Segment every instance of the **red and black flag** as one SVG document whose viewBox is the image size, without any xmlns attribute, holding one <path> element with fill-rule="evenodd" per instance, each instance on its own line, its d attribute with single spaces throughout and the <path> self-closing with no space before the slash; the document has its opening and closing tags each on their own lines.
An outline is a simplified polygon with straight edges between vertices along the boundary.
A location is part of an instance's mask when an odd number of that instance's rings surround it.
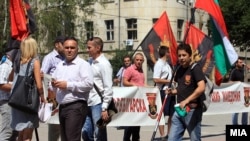
<svg viewBox="0 0 250 141">
<path fill-rule="evenodd" d="M 212 39 L 211 39 L 200 30 L 193 25 L 188 23 L 186 25 L 189 26 L 189 30 L 187 34 L 187 37 L 185 43 L 189 44 L 192 48 L 192 60 L 199 63 L 201 66 L 204 73 L 209 75 L 212 71 L 214 66 L 213 47 L 213 43 Z M 188 27 L 187 26 L 186 30 L 188 29 Z"/>
<path fill-rule="evenodd" d="M 157 60 L 159 57 L 158 52 L 158 48 L 161 44 L 162 45 L 169 47 L 171 62 L 169 62 L 173 65 L 176 65 L 177 59 L 176 51 L 177 47 L 177 43 L 176 41 L 170 25 L 170 23 L 166 12 L 166 10 L 156 22 L 153 27 L 149 32 L 145 38 L 143 40 L 140 45 L 147 59 L 147 62 L 150 67 L 153 68 L 154 64 Z"/>
<path fill-rule="evenodd" d="M 31 34 L 34 33 L 37 28 L 34 16 L 31 10 L 31 7 L 28 1 L 29 0 L 10 0 L 9 12 L 10 12 L 10 29 L 11 38 L 9 39 L 7 47 L 9 51 L 8 51 L 12 58 L 16 64 L 19 64 L 20 56 L 20 51 L 17 52 L 18 49 L 19 51 L 21 41 L 27 37 Z"/>
<path fill-rule="evenodd" d="M 34 16 L 31 10 L 28 0 L 10 0 L 10 10 L 11 36 L 14 39 L 20 41 L 27 37 L 36 30 L 36 26 Z"/>
<path fill-rule="evenodd" d="M 34 16 L 31 10 L 31 7 L 28 1 L 29 0 L 10 0 L 9 13 L 10 11 L 10 26 L 11 32 L 10 30 L 11 38 L 8 43 L 8 48 L 19 48 L 20 44 L 20 42 L 31 34 L 34 33 L 37 28 Z"/>
</svg>

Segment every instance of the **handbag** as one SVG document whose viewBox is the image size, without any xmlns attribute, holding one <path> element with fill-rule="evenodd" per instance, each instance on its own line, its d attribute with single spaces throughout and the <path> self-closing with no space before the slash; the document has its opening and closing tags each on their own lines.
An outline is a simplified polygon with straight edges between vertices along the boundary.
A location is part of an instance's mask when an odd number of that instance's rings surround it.
<svg viewBox="0 0 250 141">
<path fill-rule="evenodd" d="M 102 120 L 102 118 L 99 119 L 96 124 L 97 124 L 98 128 L 102 128 L 106 126 L 111 120 L 111 117 L 115 114 L 119 112 L 118 111 L 113 100 L 113 98 L 112 98 L 110 103 L 107 109 L 108 113 L 110 117 L 110 119 L 107 121 L 106 122 Z M 95 84 L 94 82 L 94 87 L 96 91 L 101 98 L 102 103 L 103 102 L 103 98 L 99 90 Z"/>
<path fill-rule="evenodd" d="M 28 64 L 26 69 L 25 76 L 23 76 L 19 75 L 19 71 L 18 74 L 17 79 L 11 94 L 8 104 L 12 107 L 19 110 L 32 114 L 36 114 L 38 113 L 39 105 L 39 96 L 36 85 L 34 77 L 34 73 L 31 73 L 31 75 L 28 75 L 28 73 L 32 60 L 30 60 Z"/>
<path fill-rule="evenodd" d="M 110 103 L 107 109 L 110 116 L 111 116 L 118 112 L 118 111 L 113 100 L 113 98 L 112 98 Z M 102 103 L 103 102 L 103 98 L 99 90 L 95 84 L 94 82 L 94 87 L 98 94 L 101 98 Z"/>
<path fill-rule="evenodd" d="M 48 120 L 50 119 L 52 112 L 52 108 L 53 104 L 51 103 L 44 103 L 44 102 L 40 104 L 39 109 L 38 116 L 40 121 L 44 123 Z"/>
</svg>

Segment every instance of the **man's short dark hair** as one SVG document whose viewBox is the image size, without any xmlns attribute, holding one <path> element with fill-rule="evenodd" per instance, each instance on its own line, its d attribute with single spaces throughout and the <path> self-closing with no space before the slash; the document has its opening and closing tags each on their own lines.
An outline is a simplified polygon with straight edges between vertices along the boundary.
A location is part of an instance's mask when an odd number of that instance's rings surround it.
<svg viewBox="0 0 250 141">
<path fill-rule="evenodd" d="M 189 44 L 181 43 L 180 43 L 177 48 L 177 53 L 179 50 L 183 50 L 186 51 L 191 57 L 192 55 L 192 50 L 190 45 Z"/>
<path fill-rule="evenodd" d="M 62 35 L 61 36 L 57 36 L 54 42 L 54 44 L 56 43 L 60 43 L 59 42 L 63 44 L 63 42 L 64 42 L 66 37 Z"/>
<path fill-rule="evenodd" d="M 64 40 L 64 42 L 68 40 L 72 40 L 76 41 L 77 45 L 78 44 L 78 40 L 74 37 L 66 37 Z"/>
<path fill-rule="evenodd" d="M 94 41 L 94 43 L 98 45 L 99 47 L 100 45 L 100 51 L 103 51 L 103 40 L 99 37 L 92 37 L 87 40 L 88 41 Z"/>
<path fill-rule="evenodd" d="M 159 53 L 160 58 L 163 58 L 161 57 L 165 56 L 166 52 L 169 52 L 169 48 L 166 46 L 160 46 L 159 50 L 158 54 Z"/>
</svg>

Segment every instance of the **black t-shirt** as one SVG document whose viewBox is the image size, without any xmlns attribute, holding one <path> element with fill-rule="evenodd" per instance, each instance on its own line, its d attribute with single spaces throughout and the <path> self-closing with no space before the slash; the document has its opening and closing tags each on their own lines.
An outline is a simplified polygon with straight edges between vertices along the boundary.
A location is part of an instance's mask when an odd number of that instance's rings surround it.
<svg viewBox="0 0 250 141">
<path fill-rule="evenodd" d="M 187 68 L 183 68 L 182 66 L 178 69 L 176 73 L 175 80 L 178 84 L 177 91 L 177 102 L 179 103 L 184 100 L 193 93 L 193 92 L 197 87 L 197 83 L 202 80 L 206 81 L 205 78 L 205 77 L 200 66 L 198 65 L 196 65 L 191 71 L 191 66 L 193 65 L 191 65 Z M 198 103 L 200 98 L 195 99 L 197 100 L 195 100 L 191 102 Z"/>
<path fill-rule="evenodd" d="M 239 81 L 244 82 L 244 70 L 242 69 L 236 69 L 236 68 L 232 70 L 231 73 L 230 78 L 228 78 L 232 81 Z"/>
</svg>

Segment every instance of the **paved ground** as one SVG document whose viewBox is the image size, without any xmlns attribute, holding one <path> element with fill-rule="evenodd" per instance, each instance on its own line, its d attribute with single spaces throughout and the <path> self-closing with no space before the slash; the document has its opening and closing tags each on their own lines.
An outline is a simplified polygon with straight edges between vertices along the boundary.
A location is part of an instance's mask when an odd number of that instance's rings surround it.
<svg viewBox="0 0 250 141">
<path fill-rule="evenodd" d="M 231 123 L 231 114 L 226 114 L 224 115 L 211 115 L 203 116 L 202 129 L 202 141 L 225 141 L 225 125 Z M 112 127 L 108 127 L 108 141 L 122 141 L 123 134 L 123 130 L 117 130 L 116 128 Z M 141 141 L 150 141 L 152 134 L 154 130 L 154 126 L 151 126 L 147 127 L 141 127 L 141 133 L 140 131 Z M 40 141 L 47 141 L 47 125 L 45 124 L 40 124 L 40 126 L 38 130 L 40 139 Z M 183 139 L 184 141 L 189 140 L 187 133 L 186 132 Z M 157 131 L 156 138 L 159 137 L 159 133 Z M 33 136 L 33 140 L 31 141 L 35 141 L 35 136 Z M 240 116 L 239 119 L 241 119 Z"/>
</svg>

